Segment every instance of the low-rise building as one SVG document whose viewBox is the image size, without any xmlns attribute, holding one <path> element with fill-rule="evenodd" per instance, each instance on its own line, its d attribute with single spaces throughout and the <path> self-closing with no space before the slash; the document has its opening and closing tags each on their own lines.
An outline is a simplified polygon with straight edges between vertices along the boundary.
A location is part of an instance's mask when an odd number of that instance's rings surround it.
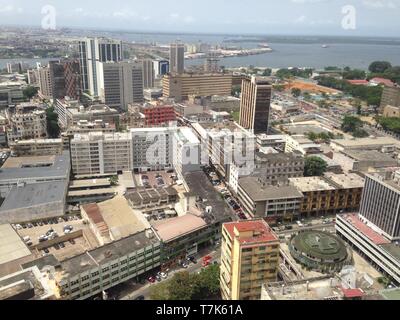
<svg viewBox="0 0 400 320">
<path fill-rule="evenodd" d="M 280 152 L 285 152 L 286 148 L 286 135 L 272 135 L 260 134 L 256 136 L 257 148 L 261 149 L 262 148 L 271 147 Z"/>
<path fill-rule="evenodd" d="M 238 199 L 246 213 L 255 218 L 264 218 L 271 222 L 287 220 L 293 220 L 299 213 L 301 203 L 303 199 L 303 194 L 295 187 L 290 185 L 276 186 L 269 185 L 256 177 L 244 177 L 239 179 L 238 194 Z"/>
<path fill-rule="evenodd" d="M 304 155 L 310 155 L 317 154 L 321 153 L 321 147 L 320 145 L 315 143 L 303 135 L 295 135 L 291 136 L 287 135 L 286 138 L 286 143 L 285 152 L 291 152 L 298 151 L 302 153 Z"/>
<path fill-rule="evenodd" d="M 42 156 L 61 155 L 63 151 L 63 143 L 62 139 L 34 139 L 30 140 L 23 140 L 15 141 L 14 143 L 10 143 L 9 147 L 13 156 Z"/>
<path fill-rule="evenodd" d="M 301 203 L 300 210 L 302 216 L 317 216 L 327 214 L 332 214 L 340 212 L 353 212 L 358 210 L 360 206 L 361 198 L 364 185 L 364 179 L 356 173 L 342 174 L 327 173 L 322 177 L 313 177 L 293 178 L 289 179 L 291 184 L 297 188 L 304 196 Z"/>
<path fill-rule="evenodd" d="M 340 139 L 332 140 L 330 145 L 333 150 L 339 152 L 357 149 L 366 150 L 377 150 L 385 153 L 389 153 L 394 151 L 400 148 L 400 143 L 397 139 L 390 137 L 377 137 L 373 138 L 362 138 L 344 139 Z"/>
</svg>

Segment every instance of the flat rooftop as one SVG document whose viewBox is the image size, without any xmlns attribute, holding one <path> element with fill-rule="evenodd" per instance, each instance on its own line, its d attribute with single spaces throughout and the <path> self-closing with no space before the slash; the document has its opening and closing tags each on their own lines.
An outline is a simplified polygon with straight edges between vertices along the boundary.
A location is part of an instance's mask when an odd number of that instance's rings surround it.
<svg viewBox="0 0 400 320">
<path fill-rule="evenodd" d="M 66 179 L 69 178 L 70 160 L 69 152 L 66 151 L 61 155 L 50 157 L 26 157 L 14 158 L 10 157 L 11 161 L 0 169 L 0 180 L 15 180 L 38 179 L 44 178 L 48 180 L 55 178 L 62 178 Z"/>
<path fill-rule="evenodd" d="M 355 173 L 336 174 L 332 173 L 325 173 L 325 175 L 324 176 L 337 185 L 341 188 L 345 189 L 356 188 L 363 188 L 366 180 L 359 175 Z"/>
<path fill-rule="evenodd" d="M 239 179 L 239 186 L 251 197 L 253 201 L 261 201 L 278 199 L 297 198 L 303 198 L 303 194 L 294 186 L 276 186 L 264 185 L 259 181 L 257 177 L 244 177 Z"/>
<path fill-rule="evenodd" d="M 121 196 L 118 196 L 110 200 L 102 202 L 97 204 L 100 210 L 100 213 L 108 227 L 108 228 L 114 239 L 120 239 L 128 236 L 145 230 L 150 225 L 145 225 L 136 215 L 130 206 L 125 198 Z"/>
<path fill-rule="evenodd" d="M 331 190 L 335 190 L 336 188 L 325 180 L 323 177 L 303 177 L 299 178 L 290 178 L 289 180 L 291 184 L 297 188 L 302 192 L 321 191 Z"/>
<path fill-rule="evenodd" d="M 2 211 L 14 210 L 24 208 L 32 208 L 32 215 L 35 212 L 34 207 L 42 205 L 65 201 L 65 197 L 67 185 L 67 181 L 48 181 L 48 182 L 29 184 L 22 186 L 13 186 L 9 192 L 0 208 L 0 215 Z"/>
<path fill-rule="evenodd" d="M 123 239 L 107 244 L 103 246 L 63 261 L 61 265 L 63 271 L 60 274 L 61 277 L 66 276 L 74 276 L 91 269 L 96 268 L 100 265 L 114 260 L 118 258 L 152 245 L 157 245 L 160 243 L 154 234 L 152 238 L 148 238 L 145 231 L 143 231 Z"/>
<path fill-rule="evenodd" d="M 387 239 L 375 231 L 361 220 L 358 215 L 359 214 L 346 214 L 338 216 L 343 219 L 349 223 L 360 232 L 370 239 L 371 241 L 377 245 L 379 245 L 390 244 L 391 242 Z"/>
<path fill-rule="evenodd" d="M 380 247 L 382 248 L 399 261 L 400 261 L 400 246 L 395 243 L 392 243 L 388 244 L 382 244 Z"/>
<path fill-rule="evenodd" d="M 94 188 L 92 187 L 98 188 L 107 187 L 111 186 L 111 183 L 109 179 L 104 179 L 99 178 L 101 179 L 90 179 L 74 180 L 70 181 L 69 189 L 71 190 L 75 189 L 84 188 Z"/>
<path fill-rule="evenodd" d="M 253 245 L 279 241 L 278 237 L 276 235 L 269 226 L 264 220 L 255 220 L 253 221 L 246 221 L 226 223 L 223 225 L 224 227 L 230 235 L 231 239 L 236 239 L 243 245 Z"/>
<path fill-rule="evenodd" d="M 29 256 L 31 253 L 27 246 L 18 234 L 12 227 L 10 224 L 4 224 L 0 226 L 0 264 L 6 263 L 26 256 Z"/>
<path fill-rule="evenodd" d="M 389 137 L 378 137 L 374 138 L 368 138 L 346 139 L 337 139 L 331 140 L 331 143 L 344 147 L 352 147 L 361 148 L 364 146 L 370 146 L 391 145 L 400 145 L 400 143 L 397 139 Z"/>
<path fill-rule="evenodd" d="M 371 161 L 388 162 L 397 163 L 397 160 L 393 159 L 390 155 L 374 150 L 352 149 L 354 150 L 345 150 L 343 153 L 349 157 L 355 160 L 360 161 Z"/>
<path fill-rule="evenodd" d="M 168 242 L 181 237 L 185 235 L 196 231 L 204 228 L 208 225 L 202 218 L 189 213 L 183 216 L 169 219 L 162 222 L 154 222 L 153 228 L 157 233 L 163 242 Z"/>
</svg>

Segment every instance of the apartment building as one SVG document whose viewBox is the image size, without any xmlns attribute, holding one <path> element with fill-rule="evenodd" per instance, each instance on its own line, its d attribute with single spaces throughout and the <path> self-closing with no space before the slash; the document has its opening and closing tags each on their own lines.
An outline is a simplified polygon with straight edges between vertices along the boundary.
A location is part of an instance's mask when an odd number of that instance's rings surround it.
<svg viewBox="0 0 400 320">
<path fill-rule="evenodd" d="M 146 126 L 152 126 L 165 125 L 169 123 L 169 122 L 173 122 L 176 121 L 176 116 L 175 111 L 173 106 L 163 105 L 145 105 L 147 106 L 140 108 L 141 112 L 145 117 L 145 122 Z"/>
<path fill-rule="evenodd" d="M 281 153 L 267 154 L 259 152 L 256 152 L 254 165 L 245 167 L 232 164 L 230 168 L 230 172 L 229 185 L 236 194 L 238 191 L 238 186 L 239 178 L 245 176 L 252 176 L 260 178 L 265 183 L 269 185 L 278 185 L 287 184 L 289 178 L 303 177 L 305 160 L 303 156 L 299 153 Z"/>
<path fill-rule="evenodd" d="M 65 260 L 61 262 L 60 269 L 56 271 L 55 278 L 59 297 L 65 299 L 74 300 L 72 299 L 83 300 L 100 293 L 112 287 L 137 277 L 160 266 L 161 262 L 161 243 L 151 230 L 149 229 L 130 236 Z"/>
<path fill-rule="evenodd" d="M 195 122 L 191 124 L 202 145 L 202 161 L 206 161 L 206 163 L 210 160 L 217 170 L 227 181 L 229 184 L 230 174 L 230 168 L 232 164 L 246 168 L 251 168 L 254 166 L 255 152 L 255 135 L 239 126 L 239 125 L 233 122 L 215 123 L 210 122 L 200 123 Z"/>
<path fill-rule="evenodd" d="M 261 295 L 261 288 L 264 283 L 275 282 L 277 278 L 279 262 L 279 250 L 280 244 L 278 238 L 264 220 L 255 220 L 252 221 L 225 223 L 222 228 L 221 263 L 220 277 L 221 289 L 221 293 L 224 300 L 259 300 Z"/>
<path fill-rule="evenodd" d="M 62 139 L 32 139 L 30 140 L 20 140 L 10 144 L 9 146 L 11 150 L 11 154 L 14 156 L 42 156 L 57 155 L 61 155 L 63 151 L 63 144 Z"/>
<path fill-rule="evenodd" d="M 355 212 L 359 209 L 364 186 L 364 179 L 359 175 L 355 173 L 341 174 L 327 173 L 322 177 L 314 177 L 290 178 L 290 184 L 296 187 L 304 196 L 301 203 L 300 210 L 301 215 L 306 217 L 315 216 L 313 217 L 329 214 L 333 214 L 341 212 Z"/>
<path fill-rule="evenodd" d="M 231 94 L 232 84 L 232 74 L 191 74 L 187 73 L 185 74 L 168 74 L 163 77 L 163 96 L 167 98 L 174 98 L 176 102 L 181 102 L 183 100 L 187 100 L 189 96 L 193 95 L 200 96 L 210 96 L 217 95 L 228 96 Z"/>
<path fill-rule="evenodd" d="M 287 221 L 293 221 L 298 215 L 300 210 L 300 206 L 303 199 L 303 194 L 295 187 L 290 185 L 274 186 L 267 184 L 259 178 L 254 176 L 239 178 L 237 197 L 242 207 L 247 214 L 254 218 L 264 218 L 270 222 Z"/>
<path fill-rule="evenodd" d="M 100 132 L 94 132 L 84 135 L 75 135 L 73 139 L 70 142 L 72 169 L 74 175 L 105 174 L 113 174 L 124 171 L 131 170 L 133 163 L 132 140 L 129 133 L 115 133 L 107 134 Z"/>
<path fill-rule="evenodd" d="M 58 115 L 58 121 L 61 128 L 65 129 L 77 124 L 80 121 L 84 121 L 93 122 L 99 120 L 103 121 L 105 123 L 116 124 L 119 120 L 119 114 L 117 110 L 108 106 L 104 104 L 95 104 L 85 107 L 78 101 L 69 99 L 57 99 L 56 101 L 55 110 Z"/>
<path fill-rule="evenodd" d="M 398 113 L 399 112 L 400 106 L 400 87 L 393 87 L 385 86 L 382 95 L 380 107 L 380 113 L 384 113 L 386 107 L 396 108 Z"/>
<path fill-rule="evenodd" d="M 7 138 L 9 143 L 13 143 L 17 140 L 38 139 L 42 139 L 47 137 L 47 125 L 46 112 L 38 108 L 38 106 L 28 103 L 24 103 L 19 105 L 15 108 L 15 111 L 8 114 L 9 124 L 7 130 Z"/>
</svg>

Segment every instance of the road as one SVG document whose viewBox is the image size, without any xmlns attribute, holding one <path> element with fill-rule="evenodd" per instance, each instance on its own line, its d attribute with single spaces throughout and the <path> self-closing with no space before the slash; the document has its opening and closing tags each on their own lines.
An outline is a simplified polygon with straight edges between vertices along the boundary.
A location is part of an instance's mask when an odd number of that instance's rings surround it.
<svg viewBox="0 0 400 320">
<path fill-rule="evenodd" d="M 187 269 L 181 268 L 170 271 L 167 279 L 160 281 L 163 282 L 169 279 L 176 273 L 184 271 L 188 271 L 190 273 L 195 273 L 199 272 L 202 268 L 202 257 L 208 255 L 212 257 L 212 262 L 220 262 L 221 251 L 220 246 L 217 250 L 202 252 L 202 254 L 197 257 L 197 264 L 193 264 L 191 263 Z M 145 285 L 137 284 L 134 285 L 129 293 L 119 298 L 119 300 L 133 300 L 140 295 L 144 296 L 146 300 L 150 298 L 150 291 L 151 287 L 157 285 L 159 282 L 152 284 L 147 282 Z"/>
</svg>

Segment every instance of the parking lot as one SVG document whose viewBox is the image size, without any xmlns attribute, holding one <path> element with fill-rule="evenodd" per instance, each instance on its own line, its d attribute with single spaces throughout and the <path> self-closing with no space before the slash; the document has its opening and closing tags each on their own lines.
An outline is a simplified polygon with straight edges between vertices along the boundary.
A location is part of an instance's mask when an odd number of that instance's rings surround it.
<svg viewBox="0 0 400 320">
<path fill-rule="evenodd" d="M 171 170 L 167 171 L 149 172 L 138 174 L 135 176 L 138 185 L 150 188 L 157 188 L 169 186 L 173 184 L 174 182 L 173 177 L 175 177 L 175 173 Z"/>
</svg>

